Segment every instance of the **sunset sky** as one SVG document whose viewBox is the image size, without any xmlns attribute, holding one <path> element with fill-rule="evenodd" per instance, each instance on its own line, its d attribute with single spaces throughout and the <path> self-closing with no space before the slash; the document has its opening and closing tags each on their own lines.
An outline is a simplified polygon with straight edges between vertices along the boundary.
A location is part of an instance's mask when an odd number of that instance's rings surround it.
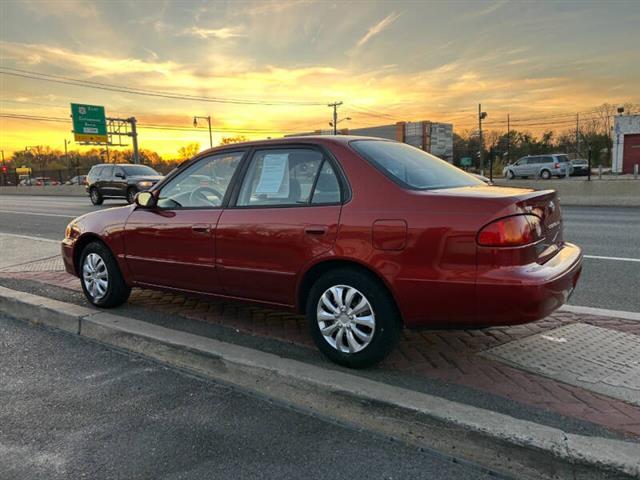
<svg viewBox="0 0 640 480">
<path fill-rule="evenodd" d="M 521 1 L 510 0 L 433 2 L 313 1 L 246 2 L 63 1 L 3 0 L 0 4 L 0 113 L 0 146 L 6 154 L 32 144 L 62 148 L 64 138 L 72 139 L 70 122 L 54 120 L 69 118 L 69 102 L 104 105 L 109 116 L 135 116 L 140 124 L 139 145 L 171 158 L 180 147 L 195 140 L 208 147 L 207 129 L 192 129 L 192 115 L 212 115 L 215 145 L 224 136 L 244 135 L 252 139 L 326 128 L 332 114 L 326 103 L 343 100 L 340 116 L 353 119 L 340 125 L 355 127 L 406 121 L 428 120 L 452 122 L 456 131 L 474 126 L 479 101 L 488 113 L 487 129 L 503 129 L 507 112 L 518 128 L 536 133 L 543 128 L 566 129 L 574 121 L 569 115 L 580 111 L 587 118 L 591 109 L 602 103 L 640 102 L 640 1 Z M 210 98 L 222 102 L 145 96 L 15 76 L 43 74 L 86 82 Z M 45 117 L 55 121 L 37 121 L 5 117 L 18 114 Z"/>
</svg>

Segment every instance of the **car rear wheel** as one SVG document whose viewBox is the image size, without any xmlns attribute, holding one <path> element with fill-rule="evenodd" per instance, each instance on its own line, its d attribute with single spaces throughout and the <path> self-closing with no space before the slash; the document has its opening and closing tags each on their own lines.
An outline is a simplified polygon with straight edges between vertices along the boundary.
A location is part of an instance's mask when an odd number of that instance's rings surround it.
<svg viewBox="0 0 640 480">
<path fill-rule="evenodd" d="M 393 300 L 388 292 L 379 281 L 368 274 L 355 269 L 340 269 L 323 274 L 312 287 L 307 303 L 307 318 L 309 322 L 312 338 L 321 352 L 334 362 L 352 368 L 362 368 L 374 365 L 386 357 L 397 343 L 401 329 L 399 314 Z"/>
<path fill-rule="evenodd" d="M 126 194 L 126 199 L 129 204 L 131 204 L 134 202 L 135 198 L 135 196 L 138 192 L 138 190 L 134 187 L 129 187 Z"/>
<path fill-rule="evenodd" d="M 542 170 L 540 174 L 541 178 L 547 180 L 551 178 L 551 173 L 547 170 Z"/>
<path fill-rule="evenodd" d="M 94 305 L 103 308 L 112 308 L 120 305 L 128 299 L 131 289 L 125 282 L 115 259 L 107 247 L 102 242 L 91 242 L 83 249 L 80 260 L 80 273 L 82 288 L 87 300 Z"/>
<path fill-rule="evenodd" d="M 98 188 L 94 187 L 92 189 L 91 187 L 89 194 L 90 194 L 90 198 L 93 205 L 100 205 L 102 204 L 104 200 Z"/>
</svg>

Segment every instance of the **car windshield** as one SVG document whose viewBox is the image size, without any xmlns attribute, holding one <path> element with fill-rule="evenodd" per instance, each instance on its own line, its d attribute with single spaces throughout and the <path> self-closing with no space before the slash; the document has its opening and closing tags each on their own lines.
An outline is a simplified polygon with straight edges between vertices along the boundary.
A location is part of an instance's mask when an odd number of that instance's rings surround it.
<svg viewBox="0 0 640 480">
<path fill-rule="evenodd" d="M 160 174 L 150 167 L 143 165 L 126 165 L 121 167 L 124 169 L 126 175 L 131 176 L 156 176 Z"/>
<path fill-rule="evenodd" d="M 353 149 L 386 175 L 405 188 L 420 190 L 425 190 L 460 187 L 484 185 L 484 182 L 448 163 L 415 147 L 402 143 L 379 140 L 357 140 L 350 143 Z"/>
<path fill-rule="evenodd" d="M 577 160 L 573 160 L 572 163 L 578 165 L 587 165 L 587 160 L 581 159 L 575 159 Z"/>
</svg>

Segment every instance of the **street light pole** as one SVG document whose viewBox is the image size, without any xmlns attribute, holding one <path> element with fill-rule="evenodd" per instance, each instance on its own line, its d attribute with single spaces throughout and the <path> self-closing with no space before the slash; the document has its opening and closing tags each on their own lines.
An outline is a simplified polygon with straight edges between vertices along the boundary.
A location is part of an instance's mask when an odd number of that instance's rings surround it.
<svg viewBox="0 0 640 480">
<path fill-rule="evenodd" d="M 338 124 L 344 121 L 348 121 L 352 120 L 351 117 L 347 117 L 337 120 L 336 124 Z M 335 128 L 335 126 L 334 122 L 329 122 L 329 124 L 330 126 Z M 334 134 L 336 134 L 335 132 Z"/>
<path fill-rule="evenodd" d="M 486 119 L 487 113 L 482 111 L 481 104 L 478 104 L 478 110 L 479 132 L 479 154 L 480 174 L 484 176 L 484 170 L 483 147 L 483 142 L 482 121 L 485 117 Z"/>
<path fill-rule="evenodd" d="M 507 114 L 507 163 L 510 163 L 510 146 L 511 142 L 510 125 L 510 114 Z"/>
<path fill-rule="evenodd" d="M 209 116 L 194 116 L 193 123 L 194 127 L 197 127 L 197 119 L 200 119 L 207 120 L 209 133 L 210 143 L 210 148 L 213 148 L 212 140 L 212 136 L 211 117 Z"/>
</svg>

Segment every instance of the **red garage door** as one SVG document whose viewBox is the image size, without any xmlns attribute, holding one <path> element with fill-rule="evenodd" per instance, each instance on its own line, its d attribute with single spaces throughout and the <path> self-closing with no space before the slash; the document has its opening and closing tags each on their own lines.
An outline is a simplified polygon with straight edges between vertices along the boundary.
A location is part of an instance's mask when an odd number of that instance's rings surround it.
<svg viewBox="0 0 640 480">
<path fill-rule="evenodd" d="M 625 134 L 624 137 L 623 164 L 623 173 L 633 173 L 634 164 L 638 164 L 640 169 L 640 134 Z"/>
</svg>

